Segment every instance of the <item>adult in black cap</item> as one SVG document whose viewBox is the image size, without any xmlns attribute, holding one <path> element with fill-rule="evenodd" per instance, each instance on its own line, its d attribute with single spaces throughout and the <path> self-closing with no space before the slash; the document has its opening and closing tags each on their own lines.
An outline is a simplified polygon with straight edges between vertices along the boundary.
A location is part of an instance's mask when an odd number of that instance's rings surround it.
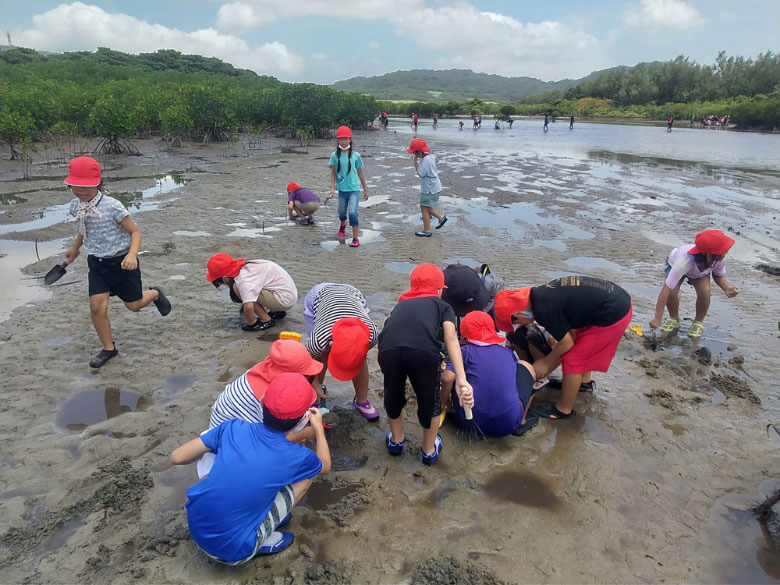
<svg viewBox="0 0 780 585">
<path fill-rule="evenodd" d="M 468 312 L 483 310 L 490 301 L 490 296 L 479 275 L 473 268 L 459 264 L 451 264 L 445 268 L 444 273 L 445 284 L 447 288 L 443 289 L 441 298 L 451 306 L 458 318 L 463 318 Z"/>
</svg>

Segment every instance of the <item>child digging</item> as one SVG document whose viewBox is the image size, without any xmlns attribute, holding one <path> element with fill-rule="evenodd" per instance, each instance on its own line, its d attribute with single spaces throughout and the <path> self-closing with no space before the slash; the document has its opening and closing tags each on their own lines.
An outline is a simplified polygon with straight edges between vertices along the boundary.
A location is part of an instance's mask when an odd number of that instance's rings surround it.
<svg viewBox="0 0 780 585">
<path fill-rule="evenodd" d="M 430 216 L 435 217 L 438 221 L 436 229 L 443 227 L 447 221 L 447 217 L 439 213 L 435 208 L 438 203 L 442 188 L 434 158 L 424 139 L 414 138 L 406 152 L 413 153 L 415 170 L 420 177 L 421 182 L 420 208 L 423 221 L 423 230 L 415 232 L 416 236 L 429 238 L 432 234 L 430 230 Z"/>
<path fill-rule="evenodd" d="M 110 296 L 117 295 L 130 311 L 136 312 L 153 302 L 162 316 L 166 316 L 171 310 L 171 304 L 160 288 L 154 287 L 144 292 L 142 288 L 141 275 L 137 256 L 141 245 L 141 233 L 122 203 L 101 192 L 102 182 L 100 164 L 92 157 L 76 157 L 69 163 L 69 174 L 64 183 L 70 186 L 75 198 L 71 203 L 69 211 L 78 225 L 78 233 L 74 242 L 65 252 L 65 260 L 70 265 L 79 255 L 82 244 L 87 251 L 89 299 L 91 318 L 103 348 L 88 364 L 94 368 L 99 368 L 118 354 L 107 313 Z"/>
</svg>

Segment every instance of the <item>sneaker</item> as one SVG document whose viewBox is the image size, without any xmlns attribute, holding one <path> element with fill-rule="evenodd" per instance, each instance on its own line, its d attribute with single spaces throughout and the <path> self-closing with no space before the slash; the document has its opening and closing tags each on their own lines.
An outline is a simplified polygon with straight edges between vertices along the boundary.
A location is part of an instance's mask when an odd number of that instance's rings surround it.
<svg viewBox="0 0 780 585">
<path fill-rule="evenodd" d="M 434 448 L 434 452 L 431 454 L 426 454 L 421 447 L 420 452 L 423 464 L 428 465 L 432 465 L 436 462 L 441 451 L 443 446 L 443 442 L 441 437 L 438 433 L 435 440 Z"/>
<path fill-rule="evenodd" d="M 118 354 L 118 351 L 115 346 L 113 350 L 108 350 L 102 349 L 96 356 L 91 359 L 89 363 L 90 367 L 95 368 L 99 368 L 103 366 L 106 362 Z"/>
<path fill-rule="evenodd" d="M 299 224 L 302 225 L 307 225 L 308 223 L 308 218 L 304 217 L 299 220 Z"/>
<path fill-rule="evenodd" d="M 164 293 L 160 288 L 156 287 L 150 287 L 150 290 L 156 290 L 158 293 L 158 298 L 154 302 L 154 304 L 162 316 L 166 316 L 170 313 L 172 306 L 170 302 Z"/>
<path fill-rule="evenodd" d="M 422 237 L 430 237 L 432 236 L 432 232 L 418 231 L 416 233 L 415 231 L 415 236 Z"/>
<path fill-rule="evenodd" d="M 342 225 L 340 225 L 337 235 L 339 236 L 337 237 L 345 237 L 346 235 L 345 228 L 346 230 L 346 224 Z"/>
<path fill-rule="evenodd" d="M 660 327 L 660 331 L 667 333 L 675 331 L 680 328 L 680 324 L 679 320 L 671 317 L 668 317 Z"/>
<path fill-rule="evenodd" d="M 591 381 L 584 383 L 580 384 L 579 392 L 588 393 L 592 393 L 594 392 L 596 388 L 595 381 L 591 380 Z"/>
<path fill-rule="evenodd" d="M 306 217 L 307 221 L 307 225 L 312 225 L 314 224 L 314 220 L 313 216 L 308 216 Z"/>
<path fill-rule="evenodd" d="M 386 438 L 386 443 L 388 451 L 392 456 L 397 456 L 402 454 L 405 446 L 405 439 L 399 442 L 392 441 L 392 431 L 388 431 Z"/>
<path fill-rule="evenodd" d="M 351 247 L 356 247 L 360 246 L 359 239 L 357 238 L 353 238 L 349 245 Z"/>
<path fill-rule="evenodd" d="M 443 227 L 448 220 L 447 215 L 443 216 L 441 220 L 439 221 L 437 226 L 435 226 L 435 229 L 439 229 Z"/>
<path fill-rule="evenodd" d="M 360 403 L 357 402 L 356 396 L 353 400 L 353 404 L 364 418 L 369 421 L 375 421 L 379 418 L 379 414 L 376 410 L 371 404 L 368 400 L 364 402 Z"/>
<path fill-rule="evenodd" d="M 251 332 L 256 331 L 266 330 L 274 327 L 275 323 L 274 318 L 266 322 L 263 322 L 258 318 L 254 324 L 245 324 L 241 326 L 242 330 Z"/>
<path fill-rule="evenodd" d="M 694 320 L 690 327 L 687 335 L 692 338 L 700 338 L 702 335 L 704 330 L 702 322 Z"/>
<path fill-rule="evenodd" d="M 273 319 L 282 319 L 286 317 L 286 311 L 273 311 L 268 313 L 269 316 Z"/>
<path fill-rule="evenodd" d="M 290 512 L 282 519 L 276 527 L 277 528 L 281 528 L 287 525 L 291 520 L 291 512 Z"/>
<path fill-rule="evenodd" d="M 290 546 L 294 540 L 294 535 L 288 532 L 274 531 L 263 541 L 255 556 L 260 556 L 274 554 L 280 552 Z"/>
</svg>

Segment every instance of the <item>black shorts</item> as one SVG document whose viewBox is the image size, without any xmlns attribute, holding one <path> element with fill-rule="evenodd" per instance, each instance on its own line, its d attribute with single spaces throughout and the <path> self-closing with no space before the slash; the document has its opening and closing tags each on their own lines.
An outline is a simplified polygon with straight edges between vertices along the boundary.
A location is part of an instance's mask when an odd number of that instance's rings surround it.
<svg viewBox="0 0 780 585">
<path fill-rule="evenodd" d="M 433 417 L 440 415 L 441 411 L 440 398 L 440 374 L 441 356 L 437 353 L 433 354 L 422 350 L 409 348 L 398 348 L 378 353 L 378 361 L 384 376 L 384 407 L 389 418 L 396 419 L 400 416 L 403 408 L 406 404 L 406 381 L 408 377 L 417 398 L 417 415 L 420 425 L 424 428 L 429 428 Z"/>
<path fill-rule="evenodd" d="M 112 257 L 97 257 L 89 254 L 87 259 L 89 270 L 88 276 L 89 296 L 100 294 L 108 292 L 112 296 L 118 296 L 123 302 L 132 302 L 140 300 L 143 294 L 140 267 L 140 262 L 135 270 L 122 270 L 121 263 L 126 254 Z"/>
</svg>

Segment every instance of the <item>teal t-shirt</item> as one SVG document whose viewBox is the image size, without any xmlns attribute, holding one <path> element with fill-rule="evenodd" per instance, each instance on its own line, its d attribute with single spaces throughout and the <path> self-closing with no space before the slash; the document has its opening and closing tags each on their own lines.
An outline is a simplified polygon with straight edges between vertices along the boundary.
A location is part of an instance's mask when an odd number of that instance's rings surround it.
<svg viewBox="0 0 780 585">
<path fill-rule="evenodd" d="M 331 154 L 328 165 L 336 169 L 336 191 L 360 191 L 361 187 L 357 169 L 363 167 L 362 158 L 354 149 L 350 160 L 346 153 L 349 151 L 339 151 L 338 156 L 335 151 Z M 349 166 L 351 160 L 351 170 Z"/>
</svg>

